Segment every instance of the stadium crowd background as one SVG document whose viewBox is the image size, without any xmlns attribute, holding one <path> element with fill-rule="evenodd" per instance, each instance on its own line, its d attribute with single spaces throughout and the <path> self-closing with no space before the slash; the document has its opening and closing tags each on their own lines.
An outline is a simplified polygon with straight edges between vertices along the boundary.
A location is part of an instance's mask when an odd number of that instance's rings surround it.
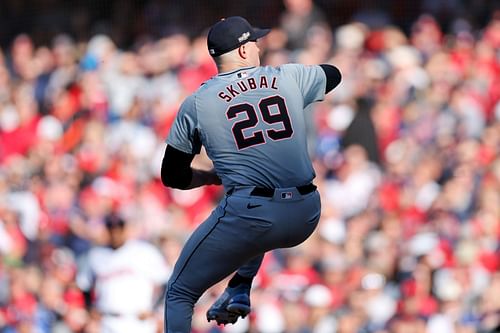
<svg viewBox="0 0 500 333">
<path fill-rule="evenodd" d="M 326 100 L 310 109 L 311 151 L 323 200 L 322 219 L 312 238 L 298 248 L 274 251 L 267 256 L 252 290 L 252 316 L 234 326 L 223 328 L 206 323 L 204 312 L 222 290 L 223 283 L 213 288 L 198 302 L 193 323 L 193 332 L 332 333 L 440 333 L 499 332 L 500 318 L 500 16 L 490 1 L 422 1 L 402 23 L 393 15 L 404 11 L 360 7 L 332 29 L 331 7 L 320 1 L 309 9 L 307 0 L 288 0 L 265 11 L 263 1 L 243 2 L 252 23 L 267 22 L 276 29 L 260 42 L 264 65 L 277 65 L 288 62 L 336 64 L 343 72 L 343 82 Z M 19 11 L 34 29 L 23 35 L 14 14 L 0 36 L 0 189 L 0 333 L 43 332 L 99 332 L 99 316 L 78 284 L 79 261 L 92 248 L 109 242 L 104 218 L 113 211 L 121 213 L 132 236 L 156 245 L 170 270 L 185 237 L 206 217 L 222 194 L 219 187 L 206 187 L 185 192 L 163 188 L 158 177 L 166 135 L 182 99 L 217 72 L 206 50 L 205 37 L 195 21 L 208 26 L 218 14 L 213 6 L 210 18 L 193 11 L 192 28 L 172 25 L 161 31 L 163 13 L 174 22 L 187 22 L 181 11 L 162 11 L 162 1 L 149 1 L 135 19 L 149 22 L 150 38 L 123 19 L 121 29 L 109 31 L 96 23 L 92 34 L 82 14 L 71 12 L 71 35 L 37 30 L 36 18 L 67 21 L 63 4 L 58 11 L 30 11 L 15 1 L 4 1 L 0 8 Z M 127 17 L 136 2 L 123 1 L 123 17 Z M 196 159 L 197 166 L 211 167 L 204 156 Z M 161 330 L 161 303 L 154 315 Z M 246 15 L 231 6 L 227 13 Z M 195 3 L 186 0 L 186 12 Z M 48 6 L 59 1 L 39 1 Z"/>
</svg>

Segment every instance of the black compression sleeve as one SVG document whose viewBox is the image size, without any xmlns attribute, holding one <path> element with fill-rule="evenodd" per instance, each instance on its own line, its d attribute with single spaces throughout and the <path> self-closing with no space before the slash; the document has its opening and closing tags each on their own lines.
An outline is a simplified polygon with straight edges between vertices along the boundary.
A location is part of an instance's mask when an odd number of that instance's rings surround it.
<svg viewBox="0 0 500 333">
<path fill-rule="evenodd" d="M 318 65 L 324 70 L 327 80 L 325 91 L 325 93 L 327 93 L 334 89 L 341 81 L 341 77 L 342 77 L 341 73 L 338 68 L 332 65 L 328 64 L 320 64 L 322 65 Z"/>
<path fill-rule="evenodd" d="M 182 189 L 188 187 L 192 179 L 192 174 L 191 163 L 194 157 L 194 154 L 187 154 L 169 145 L 167 145 L 163 159 L 161 169 L 161 178 L 162 182 L 165 186 Z"/>
</svg>

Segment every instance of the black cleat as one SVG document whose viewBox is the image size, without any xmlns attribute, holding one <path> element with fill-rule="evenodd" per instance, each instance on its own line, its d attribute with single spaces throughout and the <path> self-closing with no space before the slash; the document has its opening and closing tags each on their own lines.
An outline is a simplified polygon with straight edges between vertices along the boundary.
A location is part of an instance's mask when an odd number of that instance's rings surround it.
<svg viewBox="0 0 500 333">
<path fill-rule="evenodd" d="M 249 295 L 250 291 L 250 286 L 245 284 L 241 284 L 233 288 L 227 287 L 223 293 L 211 307 L 207 312 L 207 321 L 215 320 L 218 325 L 234 324 L 238 319 L 240 317 L 244 318 L 249 314 L 251 309 L 250 304 L 250 299 Z"/>
</svg>

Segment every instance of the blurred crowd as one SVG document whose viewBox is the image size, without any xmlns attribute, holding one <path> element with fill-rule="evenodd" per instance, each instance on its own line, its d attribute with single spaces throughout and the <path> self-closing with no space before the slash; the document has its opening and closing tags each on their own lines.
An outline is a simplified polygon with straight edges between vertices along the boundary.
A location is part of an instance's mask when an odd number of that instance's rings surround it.
<svg viewBox="0 0 500 333">
<path fill-rule="evenodd" d="M 316 233 L 299 247 L 268 252 L 252 289 L 252 315 L 234 325 L 219 327 L 206 321 L 205 312 L 225 286 L 224 282 L 213 287 L 200 299 L 194 313 L 193 332 L 324 333 L 487 333 L 500 331 L 500 16 L 495 14 L 479 29 L 472 29 L 465 20 L 458 20 L 451 31 L 443 31 L 431 15 L 421 15 L 407 34 L 394 25 L 370 26 L 370 20 L 355 21 L 332 30 L 325 22 L 325 15 L 308 0 L 286 0 L 284 13 L 270 35 L 259 41 L 263 65 L 277 66 L 287 62 L 336 64 L 344 76 L 340 86 L 307 112 L 310 129 L 310 151 L 317 175 L 315 181 L 322 195 L 322 216 Z M 107 35 L 96 35 L 86 42 L 75 42 L 69 35 L 58 35 L 50 45 L 35 45 L 29 35 L 18 35 L 9 47 L 0 52 L 0 333 L 113 332 L 111 321 L 125 317 L 148 322 L 153 332 L 162 330 L 162 290 L 182 245 L 193 229 L 207 217 L 224 192 L 217 185 L 185 191 L 163 188 L 159 175 L 165 139 L 181 101 L 217 72 L 206 48 L 206 36 L 191 38 L 179 32 L 159 39 L 140 38 L 130 50 L 120 50 Z M 211 168 L 210 162 L 203 153 L 193 161 L 197 167 Z M 105 274 L 116 261 L 121 271 Z M 105 285 L 118 274 L 121 283 Z"/>
</svg>

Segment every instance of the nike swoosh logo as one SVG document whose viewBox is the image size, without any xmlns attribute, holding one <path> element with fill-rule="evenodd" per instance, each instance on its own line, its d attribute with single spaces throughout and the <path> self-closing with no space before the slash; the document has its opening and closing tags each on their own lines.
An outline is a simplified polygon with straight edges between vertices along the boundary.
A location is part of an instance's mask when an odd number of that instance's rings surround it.
<svg viewBox="0 0 500 333">
<path fill-rule="evenodd" d="M 247 205 L 247 209 L 251 209 L 256 208 L 262 206 L 261 204 L 251 205 L 249 202 Z"/>
</svg>

